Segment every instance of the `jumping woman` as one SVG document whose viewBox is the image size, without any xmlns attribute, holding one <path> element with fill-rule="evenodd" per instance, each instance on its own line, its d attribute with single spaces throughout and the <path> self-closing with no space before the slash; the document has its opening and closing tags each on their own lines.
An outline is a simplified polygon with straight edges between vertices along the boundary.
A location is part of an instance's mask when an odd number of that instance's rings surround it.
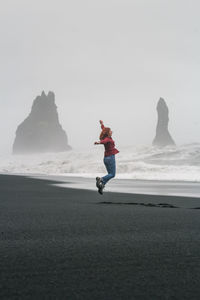
<svg viewBox="0 0 200 300">
<path fill-rule="evenodd" d="M 111 179 L 115 177 L 116 171 L 115 154 L 119 153 L 119 151 L 115 148 L 115 144 L 112 138 L 112 132 L 110 128 L 104 126 L 103 121 L 100 120 L 101 128 L 102 130 L 99 139 L 101 140 L 100 141 L 93 143 L 96 145 L 103 144 L 105 148 L 104 157 L 104 164 L 108 173 L 107 175 L 101 178 L 100 177 L 96 177 L 96 185 L 98 189 L 98 191 L 101 195 L 103 194 L 103 190 L 107 182 Z"/>
</svg>

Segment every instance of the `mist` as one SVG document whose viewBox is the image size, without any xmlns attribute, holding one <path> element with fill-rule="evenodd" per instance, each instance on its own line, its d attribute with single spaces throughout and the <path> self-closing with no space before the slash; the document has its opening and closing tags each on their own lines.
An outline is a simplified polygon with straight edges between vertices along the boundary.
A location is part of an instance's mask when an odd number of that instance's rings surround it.
<svg viewBox="0 0 200 300">
<path fill-rule="evenodd" d="M 160 97 L 164 98 L 169 108 L 169 130 L 177 144 L 200 142 L 199 100 L 200 28 L 199 13 L 200 5 L 198 1 L 181 1 L 165 2 L 160 0 L 144 1 L 111 0 L 93 1 L 29 1 L 5 1 L 1 6 L 0 17 L 1 51 L 0 61 L 1 65 L 0 76 L 0 116 L 1 140 L 0 153 L 11 152 L 17 126 L 27 117 L 30 112 L 33 101 L 42 91 L 53 91 L 58 109 L 60 123 L 68 135 L 69 143 L 74 149 L 90 148 L 98 138 L 100 130 L 98 121 L 102 119 L 106 125 L 113 129 L 113 138 L 119 147 L 130 145 L 151 145 L 155 132 L 157 119 L 156 106 Z"/>
</svg>

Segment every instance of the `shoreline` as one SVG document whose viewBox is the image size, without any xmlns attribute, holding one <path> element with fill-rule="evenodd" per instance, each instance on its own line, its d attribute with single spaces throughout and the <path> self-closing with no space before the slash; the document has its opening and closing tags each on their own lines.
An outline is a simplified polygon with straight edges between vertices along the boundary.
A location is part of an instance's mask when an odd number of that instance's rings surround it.
<svg viewBox="0 0 200 300">
<path fill-rule="evenodd" d="M 176 196 L 185 197 L 200 198 L 200 184 L 197 182 L 173 181 L 153 180 L 117 179 L 113 178 L 107 185 L 105 189 L 105 193 L 109 193 L 112 192 L 116 193 L 133 194 L 169 196 Z M 16 174 L 8 173 L 5 174 L 1 173 L 1 175 L 18 176 L 55 181 L 54 185 L 66 188 L 85 189 L 83 190 L 97 191 L 96 186 L 95 178 L 91 178 L 75 176 L 65 175 L 49 175 L 35 174 L 31 173 L 27 174 L 15 173 Z"/>
<path fill-rule="evenodd" d="M 15 172 L 11 173 L 7 172 L 0 172 L 0 175 L 4 175 L 23 176 L 30 176 L 28 177 L 34 176 L 43 177 L 47 177 L 70 178 L 75 178 L 90 179 L 94 179 L 96 175 L 100 176 L 104 176 L 106 174 L 104 173 L 99 173 L 93 174 L 93 177 L 90 173 L 88 176 L 84 174 L 89 174 L 87 173 L 67 173 L 59 174 L 53 173 L 49 174 L 41 173 L 31 173 L 25 172 L 27 173 L 19 172 L 21 173 Z M 141 182 L 148 182 L 157 183 L 155 182 L 162 183 L 176 183 L 200 184 L 200 181 L 194 180 L 180 180 L 160 179 L 162 180 L 156 179 L 143 179 L 121 178 L 116 175 L 117 176 L 113 179 L 116 180 L 120 181 Z"/>
</svg>

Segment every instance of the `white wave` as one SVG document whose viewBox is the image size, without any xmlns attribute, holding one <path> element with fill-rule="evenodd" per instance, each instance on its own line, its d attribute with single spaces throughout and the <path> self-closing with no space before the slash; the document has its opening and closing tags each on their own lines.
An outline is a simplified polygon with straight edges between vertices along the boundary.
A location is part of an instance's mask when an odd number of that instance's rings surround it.
<svg viewBox="0 0 200 300">
<path fill-rule="evenodd" d="M 154 180 L 166 180 L 195 181 L 200 182 L 200 144 L 190 144 L 177 147 L 167 147 L 163 149 L 152 147 L 125 147 L 120 149 L 120 153 L 116 156 L 117 166 L 117 174 L 116 178 L 131 179 Z M 93 177 L 105 174 L 105 168 L 103 164 L 103 149 L 100 147 L 94 147 L 87 151 L 77 151 L 73 150 L 68 152 L 31 155 L 3 156 L 0 157 L 0 173 L 12 173 L 56 175 L 64 175 L 88 177 Z"/>
</svg>

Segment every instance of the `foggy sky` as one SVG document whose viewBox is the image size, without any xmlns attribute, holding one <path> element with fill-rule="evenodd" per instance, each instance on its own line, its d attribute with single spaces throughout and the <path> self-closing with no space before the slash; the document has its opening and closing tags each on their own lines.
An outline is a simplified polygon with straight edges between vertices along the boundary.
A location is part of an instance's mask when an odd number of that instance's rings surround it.
<svg viewBox="0 0 200 300">
<path fill-rule="evenodd" d="M 0 135 L 1 141 L 0 152 L 11 151 L 17 127 L 30 113 L 32 101 L 44 90 L 47 94 L 49 90 L 55 93 L 60 122 L 68 135 L 70 145 L 74 148 L 84 148 L 93 147 L 93 142 L 99 138 L 99 119 L 103 119 L 108 126 L 114 131 L 113 138 L 119 146 L 144 144 L 150 145 L 155 135 L 157 117 L 156 106 L 159 97 L 163 97 L 167 102 L 170 112 L 170 133 L 177 144 L 196 142 L 200 142 L 200 122 L 199 118 L 200 104 L 200 89 L 199 85 L 200 71 L 200 20 L 199 16 L 200 6 L 199 1 L 177 0 L 170 1 L 158 0 L 75 0 L 71 1 L 29 0 L 9 0 L 1 2 L 0 19 L 1 52 L 0 59 Z"/>
</svg>

